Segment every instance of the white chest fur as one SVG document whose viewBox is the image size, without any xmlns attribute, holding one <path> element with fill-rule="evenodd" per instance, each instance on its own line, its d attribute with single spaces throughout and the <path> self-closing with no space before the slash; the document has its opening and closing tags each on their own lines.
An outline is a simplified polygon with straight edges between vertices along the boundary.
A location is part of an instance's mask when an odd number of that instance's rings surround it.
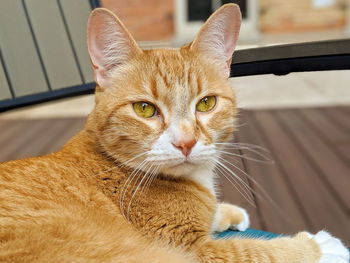
<svg viewBox="0 0 350 263">
<path fill-rule="evenodd" d="M 214 175 L 213 167 L 209 167 L 207 166 L 205 167 L 196 169 L 195 171 L 188 175 L 186 175 L 186 179 L 192 180 L 193 181 L 206 188 L 215 196 L 215 192 Z"/>
</svg>

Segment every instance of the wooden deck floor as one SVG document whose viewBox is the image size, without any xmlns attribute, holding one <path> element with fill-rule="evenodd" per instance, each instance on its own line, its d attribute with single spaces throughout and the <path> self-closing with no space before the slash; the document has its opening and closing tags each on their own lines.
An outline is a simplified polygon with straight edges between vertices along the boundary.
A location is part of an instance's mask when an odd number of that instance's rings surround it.
<svg viewBox="0 0 350 263">
<path fill-rule="evenodd" d="M 324 108 L 277 110 L 241 111 L 238 131 L 235 136 L 235 142 L 254 144 L 261 146 L 269 150 L 269 154 L 257 149 L 264 154 L 264 158 L 247 149 L 246 145 L 241 145 L 241 149 L 231 149 L 224 157 L 223 164 L 229 169 L 235 172 L 254 192 L 248 191 L 246 200 L 239 192 L 245 189 L 237 185 L 237 179 L 229 178 L 239 191 L 222 175 L 220 176 L 221 194 L 220 198 L 226 201 L 240 205 L 248 209 L 252 220 L 252 227 L 274 232 L 290 234 L 303 230 L 314 232 L 324 228 L 344 240 L 346 244 L 350 246 L 350 113 L 350 107 L 328 107 Z M 67 118 L 65 119 L 12 120 L 0 120 L 0 162 L 4 161 L 45 154 L 59 149 L 64 143 L 81 129 L 85 120 L 81 118 Z M 232 156 L 232 154 L 244 155 L 243 159 Z M 267 158 L 274 160 L 273 164 L 269 161 L 261 162 Z M 221 168 L 219 172 L 226 173 L 225 168 Z M 251 161 L 252 157 L 261 161 Z"/>
</svg>

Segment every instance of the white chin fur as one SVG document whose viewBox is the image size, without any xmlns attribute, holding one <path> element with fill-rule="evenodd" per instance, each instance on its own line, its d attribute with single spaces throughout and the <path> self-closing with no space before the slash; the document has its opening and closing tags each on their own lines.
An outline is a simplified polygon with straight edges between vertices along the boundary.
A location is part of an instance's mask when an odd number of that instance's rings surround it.
<svg viewBox="0 0 350 263">
<path fill-rule="evenodd" d="M 177 177 L 185 176 L 192 173 L 196 170 L 199 169 L 199 165 L 194 164 L 190 163 L 180 163 L 180 164 L 162 168 L 160 171 L 161 171 L 161 173 L 172 176 Z"/>
</svg>

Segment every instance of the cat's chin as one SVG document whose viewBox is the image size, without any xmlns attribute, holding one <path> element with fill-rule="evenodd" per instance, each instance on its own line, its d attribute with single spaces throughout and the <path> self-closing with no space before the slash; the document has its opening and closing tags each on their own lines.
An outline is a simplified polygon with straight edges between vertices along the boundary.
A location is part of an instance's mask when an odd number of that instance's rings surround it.
<svg viewBox="0 0 350 263">
<path fill-rule="evenodd" d="M 170 176 L 177 177 L 182 177 L 192 173 L 199 168 L 199 165 L 197 164 L 186 161 L 175 165 L 170 165 L 165 167 L 161 169 L 161 173 Z"/>
<path fill-rule="evenodd" d="M 191 177 L 191 175 L 201 170 L 205 169 L 206 170 L 212 170 L 212 167 L 205 163 L 195 163 L 186 161 L 175 165 L 171 165 L 164 167 L 161 169 L 161 173 L 168 176 L 176 178 L 184 177 L 185 178 Z"/>
</svg>

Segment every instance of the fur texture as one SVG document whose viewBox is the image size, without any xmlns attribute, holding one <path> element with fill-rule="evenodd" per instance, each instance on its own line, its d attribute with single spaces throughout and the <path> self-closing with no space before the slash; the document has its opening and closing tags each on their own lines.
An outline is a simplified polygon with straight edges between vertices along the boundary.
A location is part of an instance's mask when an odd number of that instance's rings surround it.
<svg viewBox="0 0 350 263">
<path fill-rule="evenodd" d="M 96 80 L 99 85 L 96 90 L 96 107 L 90 115 L 84 129 L 63 147 L 61 151 L 45 156 L 0 164 L 0 262 L 253 262 L 324 262 L 325 257 L 342 262 L 349 256 L 343 250 L 342 244 L 328 234 L 319 234 L 314 237 L 307 233 L 300 233 L 294 237 L 269 240 L 239 239 L 227 240 L 212 240 L 211 231 L 232 228 L 243 230 L 248 227 L 249 220 L 244 210 L 228 204 L 216 204 L 213 168 L 220 159 L 221 144 L 228 141 L 235 129 L 236 107 L 235 98 L 227 78 L 228 67 L 239 30 L 240 14 L 237 5 L 230 4 L 223 7 L 209 19 L 193 42 L 177 50 L 166 49 L 145 51 L 140 50 L 119 19 L 105 9 L 96 9 L 90 17 L 88 31 L 88 44 Z M 154 105 L 156 109 L 154 116 L 147 118 L 138 116 L 132 107 L 135 102 L 143 102 Z M 216 105 L 209 112 L 198 112 L 195 105 L 206 96 L 216 96 Z M 334 249 L 329 250 L 329 242 Z"/>
</svg>

